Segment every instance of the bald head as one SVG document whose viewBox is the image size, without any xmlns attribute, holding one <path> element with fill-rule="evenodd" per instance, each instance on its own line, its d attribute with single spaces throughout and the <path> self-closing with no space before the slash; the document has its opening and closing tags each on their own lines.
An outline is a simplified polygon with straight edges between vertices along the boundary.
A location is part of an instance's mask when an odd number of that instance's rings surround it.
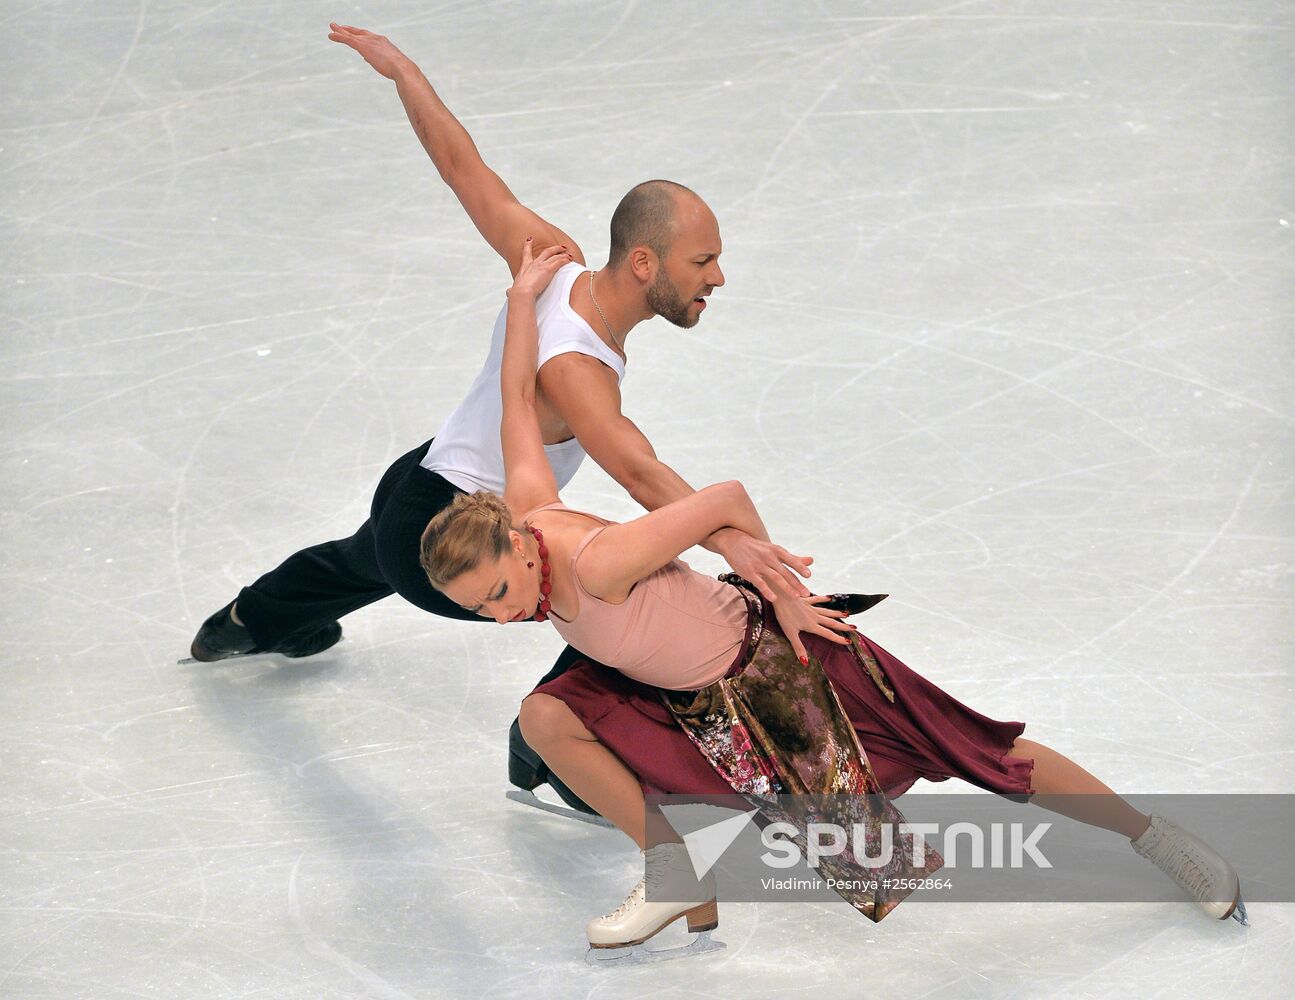
<svg viewBox="0 0 1295 1000">
<path fill-rule="evenodd" d="M 678 218 L 680 206 L 690 201 L 701 203 L 701 199 L 689 188 L 671 181 L 657 179 L 639 183 L 623 197 L 612 215 L 608 266 L 614 268 L 621 264 L 630 250 L 637 246 L 643 246 L 653 251 L 660 260 L 664 260 L 678 231 Z"/>
</svg>

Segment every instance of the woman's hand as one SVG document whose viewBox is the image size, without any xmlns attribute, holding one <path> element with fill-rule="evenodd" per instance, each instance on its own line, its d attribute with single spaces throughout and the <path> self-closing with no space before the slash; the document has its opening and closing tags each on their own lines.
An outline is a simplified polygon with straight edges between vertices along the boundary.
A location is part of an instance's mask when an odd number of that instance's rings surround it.
<svg viewBox="0 0 1295 1000">
<path fill-rule="evenodd" d="M 830 599 L 830 595 L 813 595 L 809 597 L 790 600 L 786 599 L 775 602 L 773 608 L 779 625 L 791 644 L 794 652 L 803 664 L 808 664 L 808 657 L 801 638 L 802 633 L 818 635 L 838 644 L 848 645 L 850 641 L 848 637 L 856 628 L 844 620 L 847 612 L 831 610 L 817 606 Z"/>
<path fill-rule="evenodd" d="M 363 29 L 330 22 L 329 39 L 346 45 L 357 51 L 366 62 L 385 78 L 394 80 L 400 67 L 409 62 L 408 58 L 393 44 L 385 37 Z"/>
<path fill-rule="evenodd" d="M 572 256 L 567 247 L 560 245 L 549 246 L 540 252 L 538 256 L 532 256 L 533 239 L 528 236 L 523 246 L 520 267 L 508 294 L 510 300 L 519 295 L 535 298 L 543 292 L 559 269 L 572 261 Z"/>
</svg>

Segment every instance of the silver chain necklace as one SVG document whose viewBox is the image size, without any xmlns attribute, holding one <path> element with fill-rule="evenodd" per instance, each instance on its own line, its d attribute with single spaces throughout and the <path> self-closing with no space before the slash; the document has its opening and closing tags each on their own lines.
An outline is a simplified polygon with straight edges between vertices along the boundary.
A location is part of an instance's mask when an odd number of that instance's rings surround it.
<svg viewBox="0 0 1295 1000">
<path fill-rule="evenodd" d="M 622 355 L 624 355 L 624 348 L 622 342 L 618 342 L 594 294 L 593 280 L 598 271 L 590 272 L 590 277 L 589 282 L 591 299 L 604 325 L 613 344 Z"/>
</svg>

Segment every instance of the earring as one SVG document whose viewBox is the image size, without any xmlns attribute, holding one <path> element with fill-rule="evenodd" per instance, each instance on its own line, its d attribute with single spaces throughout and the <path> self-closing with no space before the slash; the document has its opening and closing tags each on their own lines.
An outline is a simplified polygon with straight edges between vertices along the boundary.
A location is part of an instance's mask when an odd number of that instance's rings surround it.
<svg viewBox="0 0 1295 1000">
<path fill-rule="evenodd" d="M 528 569 L 530 569 L 534 567 L 534 563 L 532 561 L 528 561 L 527 564 Z"/>
</svg>

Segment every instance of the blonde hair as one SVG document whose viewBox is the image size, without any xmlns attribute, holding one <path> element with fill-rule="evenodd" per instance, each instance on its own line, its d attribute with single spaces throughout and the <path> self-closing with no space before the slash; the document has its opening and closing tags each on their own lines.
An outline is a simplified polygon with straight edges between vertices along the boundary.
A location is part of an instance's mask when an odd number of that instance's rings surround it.
<svg viewBox="0 0 1295 1000">
<path fill-rule="evenodd" d="M 455 578 L 474 569 L 484 560 L 499 559 L 510 547 L 509 531 L 513 528 L 511 512 L 500 496 L 483 490 L 468 494 L 459 494 L 450 505 L 437 513 L 428 524 L 420 539 L 420 563 L 432 585 L 439 590 Z"/>
</svg>

